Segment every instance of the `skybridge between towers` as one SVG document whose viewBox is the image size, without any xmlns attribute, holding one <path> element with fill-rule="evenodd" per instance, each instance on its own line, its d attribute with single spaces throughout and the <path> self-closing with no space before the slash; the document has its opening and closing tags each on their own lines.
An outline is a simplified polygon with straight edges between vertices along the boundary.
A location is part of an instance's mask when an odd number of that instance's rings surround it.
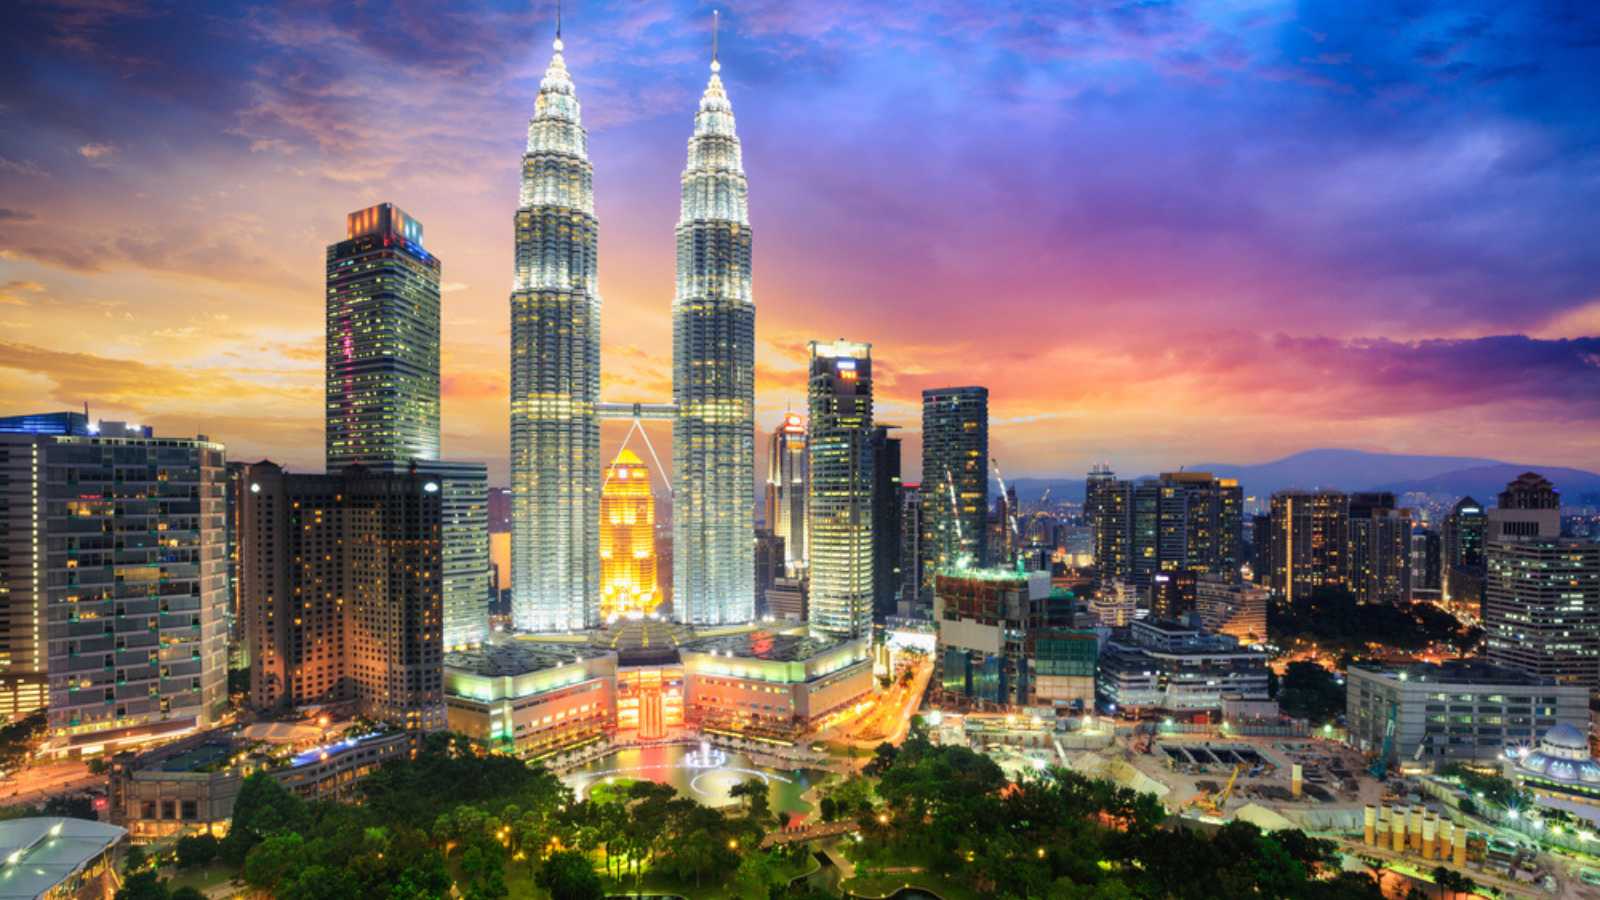
<svg viewBox="0 0 1600 900">
<path fill-rule="evenodd" d="M 636 402 L 632 403 L 602 401 L 595 404 L 596 416 L 601 419 L 648 420 L 673 420 L 677 413 L 677 405 L 669 402 L 661 403 Z"/>
</svg>

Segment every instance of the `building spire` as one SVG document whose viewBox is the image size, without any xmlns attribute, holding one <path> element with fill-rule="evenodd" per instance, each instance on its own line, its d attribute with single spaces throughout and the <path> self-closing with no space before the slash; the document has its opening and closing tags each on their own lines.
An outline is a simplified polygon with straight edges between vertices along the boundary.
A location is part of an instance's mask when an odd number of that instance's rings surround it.
<svg viewBox="0 0 1600 900">
<path fill-rule="evenodd" d="M 558 53 L 564 49 L 564 44 L 562 40 L 562 4 L 561 0 L 556 0 L 556 18 L 555 39 L 553 43 L 553 47 Z"/>
<path fill-rule="evenodd" d="M 719 10 L 713 9 L 713 31 L 712 54 L 712 60 L 710 64 L 710 68 L 713 73 L 720 71 L 720 63 L 718 57 L 718 36 L 720 15 Z"/>
</svg>

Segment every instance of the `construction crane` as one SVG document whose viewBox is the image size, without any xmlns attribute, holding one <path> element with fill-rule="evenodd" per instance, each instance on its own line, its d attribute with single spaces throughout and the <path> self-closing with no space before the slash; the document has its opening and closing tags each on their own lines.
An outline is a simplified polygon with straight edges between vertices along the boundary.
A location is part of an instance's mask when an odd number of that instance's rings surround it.
<svg viewBox="0 0 1600 900">
<path fill-rule="evenodd" d="M 1020 550 L 1022 542 L 1013 505 L 1009 500 L 1010 495 L 996 457 L 990 457 L 990 461 L 1001 490 L 1001 495 L 1006 508 L 1008 523 L 1013 539 L 1013 546 Z"/>
<path fill-rule="evenodd" d="M 1367 771 L 1371 777 L 1382 780 L 1387 774 L 1389 765 L 1389 758 L 1393 750 L 1393 740 L 1396 729 L 1397 713 L 1397 702 L 1390 702 L 1382 749 Z"/>
<path fill-rule="evenodd" d="M 951 509 L 951 520 L 955 530 L 955 542 L 954 549 L 951 555 L 951 562 L 957 566 L 961 565 L 959 554 L 962 544 L 962 534 L 959 505 L 952 472 L 949 466 L 946 466 L 946 480 Z"/>
<path fill-rule="evenodd" d="M 1238 763 L 1234 767 L 1226 783 L 1214 796 L 1208 791 L 1202 791 L 1191 798 L 1180 806 L 1180 812 L 1191 807 L 1198 806 L 1203 812 L 1216 817 L 1222 816 L 1225 804 L 1231 797 L 1239 776 L 1246 767 L 1244 763 Z"/>
</svg>

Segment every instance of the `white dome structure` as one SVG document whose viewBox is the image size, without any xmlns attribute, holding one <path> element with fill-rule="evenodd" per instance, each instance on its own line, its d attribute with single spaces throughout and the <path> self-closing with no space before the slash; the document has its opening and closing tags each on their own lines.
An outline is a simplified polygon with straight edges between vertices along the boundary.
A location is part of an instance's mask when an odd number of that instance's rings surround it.
<svg viewBox="0 0 1600 900">
<path fill-rule="evenodd" d="M 1587 738 L 1580 730 L 1569 724 L 1563 723 L 1550 728 L 1543 737 L 1535 750 L 1523 756 L 1516 764 L 1517 773 L 1564 785 L 1600 787 L 1600 765 L 1591 757 Z"/>
</svg>

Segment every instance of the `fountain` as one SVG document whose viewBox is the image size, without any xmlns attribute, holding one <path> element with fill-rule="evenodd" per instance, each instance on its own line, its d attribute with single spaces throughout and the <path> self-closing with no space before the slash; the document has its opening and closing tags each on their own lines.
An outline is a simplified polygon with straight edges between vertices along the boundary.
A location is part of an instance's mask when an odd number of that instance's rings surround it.
<svg viewBox="0 0 1600 900">
<path fill-rule="evenodd" d="M 719 748 L 712 747 L 707 740 L 702 739 L 697 750 L 692 751 L 684 756 L 683 765 L 693 769 L 709 769 L 718 768 L 726 764 L 728 758 L 727 753 Z"/>
</svg>

